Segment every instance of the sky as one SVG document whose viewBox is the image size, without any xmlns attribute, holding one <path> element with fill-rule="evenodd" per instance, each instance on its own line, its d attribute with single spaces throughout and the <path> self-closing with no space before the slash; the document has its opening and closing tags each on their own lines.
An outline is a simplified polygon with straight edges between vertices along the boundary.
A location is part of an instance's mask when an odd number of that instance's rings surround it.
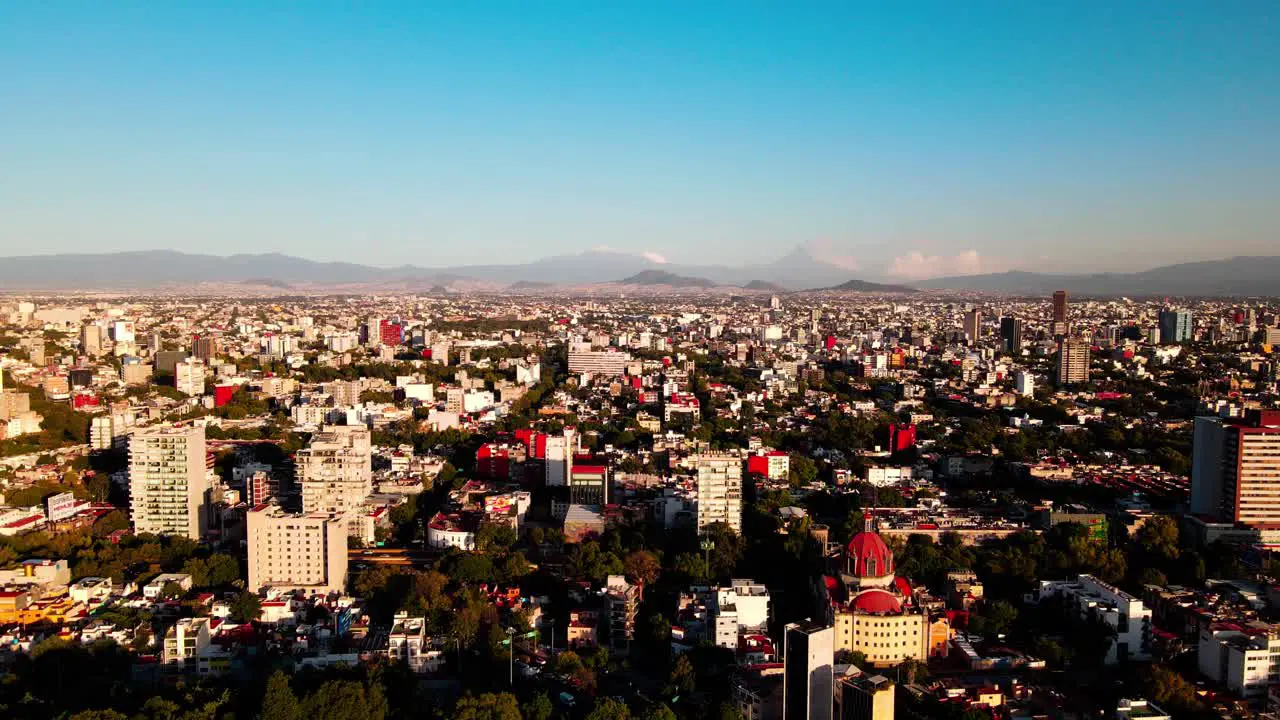
<svg viewBox="0 0 1280 720">
<path fill-rule="evenodd" d="M 830 2 L 527 2 L 74 2 L 0 3 L 0 255 L 169 249 L 220 254 L 272 251 L 325 260 L 435 267 L 528 260 L 608 247 L 678 263 L 744 264 L 770 261 L 803 244 L 867 277 L 915 278 L 1007 270 L 1090 271 L 1141 269 L 1171 262 L 1280 251 L 1280 2 L 1256 1 Z"/>
</svg>

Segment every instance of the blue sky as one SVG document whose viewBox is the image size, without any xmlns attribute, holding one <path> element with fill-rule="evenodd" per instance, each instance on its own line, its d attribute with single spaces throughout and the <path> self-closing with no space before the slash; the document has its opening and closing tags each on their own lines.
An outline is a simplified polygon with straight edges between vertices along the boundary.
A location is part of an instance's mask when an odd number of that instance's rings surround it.
<svg viewBox="0 0 1280 720">
<path fill-rule="evenodd" d="M 1015 267 L 1039 270 L 1130 269 L 1187 259 L 1280 252 L 1280 2 L 1138 2 L 669 3 L 650 2 L 102 3 L 0 3 L 0 255 L 168 248 L 217 253 L 276 251 L 322 259 L 433 266 L 527 260 L 599 247 L 651 253 L 682 263 L 769 261 L 806 242 L 872 276 L 912 277 Z"/>
</svg>

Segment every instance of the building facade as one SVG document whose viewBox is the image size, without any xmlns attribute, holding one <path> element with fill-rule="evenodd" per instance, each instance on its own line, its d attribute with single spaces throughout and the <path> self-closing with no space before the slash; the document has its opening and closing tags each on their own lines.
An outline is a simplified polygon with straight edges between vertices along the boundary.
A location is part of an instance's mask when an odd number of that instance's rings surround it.
<svg viewBox="0 0 1280 720">
<path fill-rule="evenodd" d="M 372 493 L 371 432 L 364 426 L 326 426 L 314 434 L 308 447 L 295 454 L 296 477 L 302 492 L 303 512 L 309 514 L 342 515 L 351 520 L 359 510 L 365 498 Z M 357 533 L 359 524 L 351 521 L 349 532 Z"/>
<path fill-rule="evenodd" d="M 179 535 L 200 541 L 207 526 L 206 511 L 206 495 L 208 484 L 205 435 L 203 428 L 163 426 L 138 430 L 132 435 L 129 442 L 130 515 L 135 532 Z"/>
<path fill-rule="evenodd" d="M 736 533 L 742 533 L 742 508 L 743 464 L 740 457 L 726 454 L 706 454 L 694 457 L 697 483 L 697 515 L 696 526 L 699 533 L 703 533 L 706 527 L 715 523 L 725 523 Z"/>
<path fill-rule="evenodd" d="M 258 505 L 246 514 L 248 553 L 248 574 L 249 590 L 256 591 L 269 587 L 323 594 L 344 591 L 347 571 L 347 528 L 342 519 L 333 515 L 288 513 L 273 505 Z"/>
</svg>

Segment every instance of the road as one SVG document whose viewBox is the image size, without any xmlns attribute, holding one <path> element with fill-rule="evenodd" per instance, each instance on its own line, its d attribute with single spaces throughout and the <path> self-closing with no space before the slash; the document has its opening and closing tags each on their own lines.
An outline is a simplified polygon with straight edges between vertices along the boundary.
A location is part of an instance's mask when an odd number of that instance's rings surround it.
<svg viewBox="0 0 1280 720">
<path fill-rule="evenodd" d="M 348 560 L 352 565 L 356 563 L 412 567 L 419 569 L 426 569 L 433 566 L 438 553 L 424 550 L 399 548 L 370 548 L 368 549 L 349 549 L 348 554 Z"/>
</svg>

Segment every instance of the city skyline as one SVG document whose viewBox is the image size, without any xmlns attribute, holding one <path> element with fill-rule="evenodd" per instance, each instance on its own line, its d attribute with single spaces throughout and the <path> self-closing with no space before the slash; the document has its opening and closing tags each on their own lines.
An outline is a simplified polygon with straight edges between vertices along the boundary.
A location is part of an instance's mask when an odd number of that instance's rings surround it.
<svg viewBox="0 0 1280 720">
<path fill-rule="evenodd" d="M 231 253 L 277 252 L 320 260 L 443 267 L 486 261 L 518 262 L 606 247 L 681 264 L 767 262 L 805 243 L 861 276 L 910 280 L 1015 269 L 1062 272 L 1139 270 L 1166 263 L 1270 252 L 1280 214 L 1269 200 L 1280 187 L 1280 152 L 1270 138 L 1280 104 L 1274 5 L 1209 6 L 960 8 L 938 3 L 910 10 L 815 4 L 786 9 L 730 5 L 532 8 L 511 3 L 451 8 L 409 6 L 271 13 L 245 3 L 219 9 L 58 6 L 6 8 L 0 34 L 0 76 L 14 110 L 1 117 L 0 232 L 12 254 L 183 249 Z"/>
</svg>

